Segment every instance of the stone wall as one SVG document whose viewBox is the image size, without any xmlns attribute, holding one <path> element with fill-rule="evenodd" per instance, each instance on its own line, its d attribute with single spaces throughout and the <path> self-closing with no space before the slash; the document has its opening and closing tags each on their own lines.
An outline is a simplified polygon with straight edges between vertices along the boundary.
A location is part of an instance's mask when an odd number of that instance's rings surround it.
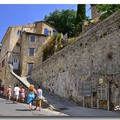
<svg viewBox="0 0 120 120">
<path fill-rule="evenodd" d="M 110 95 L 110 103 L 116 104 L 118 103 L 120 98 L 116 95 L 115 94 L 115 90 L 119 89 L 120 84 L 119 80 L 120 76 L 120 21 L 120 11 L 117 11 L 117 12 L 110 16 L 110 17 L 99 23 L 95 26 L 79 37 L 78 40 L 63 49 L 45 61 L 41 64 L 37 64 L 35 68 L 33 69 L 31 77 L 33 80 L 39 82 L 37 83 L 42 83 L 43 86 L 56 94 L 73 100 L 77 103 L 82 106 L 89 107 L 98 107 L 97 99 L 99 99 L 98 96 L 98 85 L 100 88 L 99 79 L 101 78 L 107 81 L 106 85 L 107 92 L 103 92 Z M 107 109 L 107 104 L 108 96 L 106 95 L 103 96 L 106 97 L 107 96 L 107 101 L 104 97 L 99 103 L 100 105 L 99 107 Z M 110 91 L 109 89 L 108 87 L 110 87 Z"/>
</svg>

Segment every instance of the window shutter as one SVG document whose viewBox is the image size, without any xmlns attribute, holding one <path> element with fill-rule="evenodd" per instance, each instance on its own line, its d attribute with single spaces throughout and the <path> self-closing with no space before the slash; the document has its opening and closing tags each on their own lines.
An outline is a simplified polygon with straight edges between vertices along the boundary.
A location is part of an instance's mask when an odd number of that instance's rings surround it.
<svg viewBox="0 0 120 120">
<path fill-rule="evenodd" d="M 17 33 L 18 36 L 21 36 L 22 35 L 22 31 L 18 30 Z"/>
<path fill-rule="evenodd" d="M 53 30 L 53 35 L 57 34 L 56 33 L 56 30 Z"/>
<path fill-rule="evenodd" d="M 49 31 L 47 28 L 44 28 L 44 34 L 48 35 Z"/>
<path fill-rule="evenodd" d="M 35 42 L 35 36 L 30 36 L 30 42 Z"/>
</svg>

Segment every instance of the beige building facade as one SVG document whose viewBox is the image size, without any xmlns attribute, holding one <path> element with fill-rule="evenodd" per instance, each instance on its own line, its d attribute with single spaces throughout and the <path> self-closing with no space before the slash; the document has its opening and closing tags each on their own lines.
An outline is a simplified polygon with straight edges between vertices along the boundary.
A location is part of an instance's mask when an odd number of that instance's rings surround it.
<svg viewBox="0 0 120 120">
<path fill-rule="evenodd" d="M 44 21 L 40 21 L 32 24 L 29 24 L 21 26 L 10 26 L 7 30 L 3 38 L 1 43 L 2 45 L 0 57 L 0 79 L 2 82 L 1 84 L 8 86 L 7 84 L 10 78 L 9 79 L 8 74 L 10 71 L 10 66 L 8 65 L 12 65 L 13 69 L 14 72 L 18 75 L 23 77 L 23 76 L 27 77 L 30 76 L 32 68 L 33 68 L 38 55 L 38 51 L 40 55 L 42 47 L 44 43 L 49 37 L 49 35 L 54 35 L 56 31 L 55 28 L 46 23 L 42 22 Z M 39 59 L 40 63 L 42 61 L 42 57 L 40 61 Z M 53 34 L 48 34 L 51 33 Z M 51 30 L 52 32 L 50 32 Z M 54 33 L 53 32 L 54 31 L 55 31 Z"/>
<path fill-rule="evenodd" d="M 56 31 L 54 27 L 49 24 L 42 21 L 38 21 L 34 23 L 36 28 L 35 31 L 35 33 L 40 34 L 53 35 L 57 32 Z"/>
</svg>

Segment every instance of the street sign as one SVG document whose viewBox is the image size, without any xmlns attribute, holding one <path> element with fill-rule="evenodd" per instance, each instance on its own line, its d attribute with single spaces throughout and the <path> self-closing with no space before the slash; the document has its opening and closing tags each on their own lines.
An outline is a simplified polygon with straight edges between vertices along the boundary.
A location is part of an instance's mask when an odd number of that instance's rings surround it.
<svg viewBox="0 0 120 120">
<path fill-rule="evenodd" d="M 108 89 L 107 91 L 108 88 L 106 83 L 105 85 L 101 85 L 97 86 L 97 98 L 100 100 L 107 100 L 108 98 L 107 94 L 108 96 Z"/>
<path fill-rule="evenodd" d="M 80 81 L 79 88 L 79 94 L 83 96 L 91 96 L 91 82 L 89 81 Z"/>
<path fill-rule="evenodd" d="M 97 92 L 97 87 L 96 86 L 92 86 L 91 88 L 91 92 Z"/>
<path fill-rule="evenodd" d="M 84 81 L 83 86 L 83 96 L 91 96 L 91 82 L 89 81 Z"/>
</svg>

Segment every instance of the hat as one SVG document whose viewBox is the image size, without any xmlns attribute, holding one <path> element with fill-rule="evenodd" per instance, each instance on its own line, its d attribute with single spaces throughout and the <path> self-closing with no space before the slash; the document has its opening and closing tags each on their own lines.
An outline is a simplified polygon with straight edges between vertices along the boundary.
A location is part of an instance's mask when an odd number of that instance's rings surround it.
<svg viewBox="0 0 120 120">
<path fill-rule="evenodd" d="M 11 87 L 11 85 L 8 86 Z"/>
</svg>

